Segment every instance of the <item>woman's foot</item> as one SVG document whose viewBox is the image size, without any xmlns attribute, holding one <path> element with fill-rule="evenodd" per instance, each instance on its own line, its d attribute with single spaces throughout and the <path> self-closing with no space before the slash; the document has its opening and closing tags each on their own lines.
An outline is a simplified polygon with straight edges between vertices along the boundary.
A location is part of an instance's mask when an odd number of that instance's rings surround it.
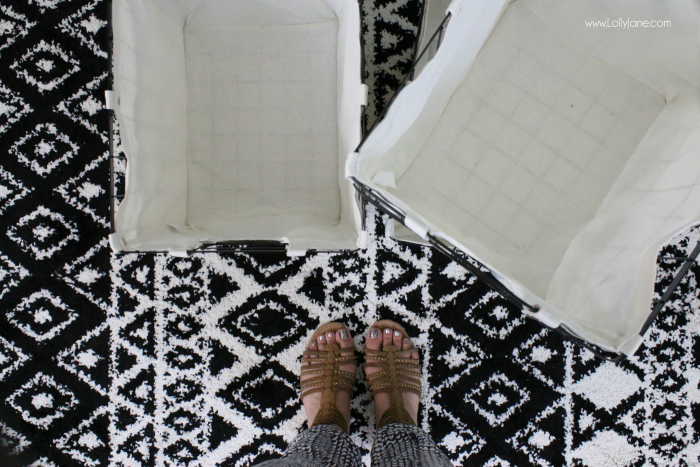
<svg viewBox="0 0 700 467">
<path fill-rule="evenodd" d="M 347 349 L 347 352 L 341 352 L 341 356 L 346 357 L 355 356 L 355 349 L 353 340 L 349 330 L 347 328 L 343 328 L 334 332 L 327 332 L 319 335 L 317 339 L 310 342 L 307 348 L 311 353 L 311 357 L 319 357 L 323 354 L 313 354 L 314 351 L 321 350 L 326 350 L 332 344 L 338 345 L 340 349 Z M 317 392 L 303 397 L 302 401 L 305 410 L 309 429 L 312 425 L 318 413 L 321 405 L 322 392 Z M 349 426 L 350 416 L 351 395 L 344 391 L 337 391 L 335 394 L 335 403 Z M 339 367 L 340 370 L 356 375 L 356 363 L 344 364 Z M 314 374 L 301 375 L 301 382 L 319 375 Z M 302 369 L 308 366 L 310 362 L 302 362 Z"/>
<path fill-rule="evenodd" d="M 377 350 L 381 350 L 391 345 L 395 346 L 399 350 L 408 350 L 414 348 L 410 338 L 403 338 L 401 332 L 377 326 L 373 326 L 367 332 L 365 345 L 368 349 Z M 420 398 L 418 394 L 409 391 L 402 393 L 404 407 L 416 425 L 417 420 Z M 390 406 L 390 396 L 386 393 L 379 393 L 374 396 L 375 412 L 375 417 L 377 421 L 381 420 L 384 413 Z M 382 370 L 379 368 L 369 368 L 365 364 L 365 373 L 367 377 Z M 419 353 L 417 349 L 410 353 L 410 358 L 417 361 L 419 360 Z M 417 369 L 406 369 L 405 371 L 414 373 L 420 377 L 421 372 Z"/>
</svg>

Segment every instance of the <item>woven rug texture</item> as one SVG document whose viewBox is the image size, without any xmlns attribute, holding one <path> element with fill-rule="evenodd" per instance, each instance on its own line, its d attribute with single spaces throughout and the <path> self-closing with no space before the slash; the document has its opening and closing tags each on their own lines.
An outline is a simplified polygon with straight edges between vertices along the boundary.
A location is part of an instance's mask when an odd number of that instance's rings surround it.
<svg viewBox="0 0 700 467">
<path fill-rule="evenodd" d="M 364 330 L 377 319 L 394 319 L 404 324 L 422 351 L 424 389 L 419 423 L 457 465 L 498 467 L 515 466 L 659 467 L 700 465 L 700 295 L 696 284 L 700 268 L 694 266 L 652 327 L 635 357 L 619 364 L 605 362 L 532 321 L 457 264 L 428 248 L 401 244 L 384 235 L 385 217 L 371 208 L 366 215 L 371 242 L 366 250 L 291 258 L 270 254 L 198 254 L 184 259 L 161 254 L 113 254 L 109 247 L 109 114 L 104 108 L 104 91 L 110 87 L 109 0 L 0 0 L 0 462 L 0 466 L 47 467 L 245 466 L 280 455 L 305 423 L 298 395 L 299 358 L 308 337 L 323 321 L 338 320 L 348 324 L 360 349 Z M 364 0 L 362 4 L 365 80 L 370 89 L 367 124 L 371 124 L 407 73 L 414 55 L 422 5 L 419 0 Z M 362 381 L 352 402 L 352 438 L 364 450 L 366 465 L 374 436 L 372 403 Z M 659 256 L 685 256 L 700 238 L 698 229 L 678 234 Z M 659 260 L 657 294 L 669 284 L 679 262 Z M 117 189 L 123 188 L 124 165 L 117 165 Z"/>
</svg>

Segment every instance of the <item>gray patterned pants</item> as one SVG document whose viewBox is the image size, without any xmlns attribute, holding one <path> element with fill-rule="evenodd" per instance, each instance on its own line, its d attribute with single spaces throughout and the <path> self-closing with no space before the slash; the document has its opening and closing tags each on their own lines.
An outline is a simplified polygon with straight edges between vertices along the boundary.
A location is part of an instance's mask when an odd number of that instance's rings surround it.
<svg viewBox="0 0 700 467">
<path fill-rule="evenodd" d="M 298 435 L 288 448 L 282 458 L 267 461 L 256 465 L 260 467 L 359 467 L 363 465 L 359 448 L 353 444 L 349 437 L 334 425 L 316 425 Z M 411 425 L 395 423 L 382 427 L 378 432 L 371 454 L 372 467 L 452 467 L 451 463 L 443 452 L 436 445 L 429 435 L 419 428 Z"/>
</svg>

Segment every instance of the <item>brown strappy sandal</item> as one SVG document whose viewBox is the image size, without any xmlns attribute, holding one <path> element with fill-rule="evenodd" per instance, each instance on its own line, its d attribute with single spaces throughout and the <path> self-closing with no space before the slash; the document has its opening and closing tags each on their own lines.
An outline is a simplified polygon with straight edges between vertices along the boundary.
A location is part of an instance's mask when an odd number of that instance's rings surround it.
<svg viewBox="0 0 700 467">
<path fill-rule="evenodd" d="M 301 369 L 301 375 L 316 375 L 301 382 L 301 399 L 313 393 L 322 392 L 320 409 L 311 425 L 328 424 L 334 424 L 340 427 L 345 433 L 349 435 L 349 421 L 345 419 L 336 405 L 336 391 L 343 391 L 353 396 L 356 374 L 340 370 L 340 366 L 348 364 L 356 364 L 355 348 L 341 349 L 337 343 L 326 345 L 325 350 L 305 350 L 301 361 L 310 363 Z M 331 322 L 320 326 L 314 333 L 309 342 L 316 340 L 320 335 L 329 332 L 334 332 L 346 328 L 342 323 Z M 352 356 L 345 356 L 341 354 L 351 352 Z M 317 355 L 315 358 L 310 355 Z"/>
<path fill-rule="evenodd" d="M 402 395 L 405 392 L 412 392 L 421 396 L 421 374 L 412 372 L 406 370 L 416 369 L 420 370 L 421 366 L 419 362 L 411 358 L 411 353 L 417 349 L 399 350 L 395 345 L 389 345 L 380 350 L 364 348 L 365 362 L 365 368 L 377 368 L 382 370 L 367 376 L 372 397 L 380 393 L 388 393 L 390 398 L 390 406 L 377 423 L 377 429 L 392 423 L 402 423 L 412 425 L 417 424 L 406 411 Z M 388 329 L 402 332 L 402 340 L 409 337 L 403 327 L 391 320 L 380 320 L 373 324 L 371 328 Z"/>
</svg>

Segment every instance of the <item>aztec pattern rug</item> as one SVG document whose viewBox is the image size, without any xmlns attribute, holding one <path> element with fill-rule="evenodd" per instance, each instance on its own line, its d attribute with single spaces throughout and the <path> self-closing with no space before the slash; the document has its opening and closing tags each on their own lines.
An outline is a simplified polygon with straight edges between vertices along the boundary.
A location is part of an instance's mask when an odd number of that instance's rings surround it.
<svg viewBox="0 0 700 467">
<path fill-rule="evenodd" d="M 420 422 L 457 465 L 498 466 L 699 466 L 700 444 L 700 298 L 697 285 L 700 270 L 694 266 L 654 325 L 636 356 L 621 364 L 607 363 L 530 321 L 459 266 L 427 248 L 402 245 L 383 235 L 383 216 L 370 209 L 367 223 L 373 233 L 368 250 L 293 258 L 270 255 L 199 255 L 181 259 L 158 254 L 112 255 L 107 243 L 109 208 L 108 114 L 103 108 L 103 91 L 109 87 L 108 38 L 109 0 L 0 0 L 0 366 L 0 466 L 47 467 L 244 466 L 279 455 L 304 423 L 297 392 L 298 358 L 308 335 L 324 320 L 343 320 L 358 337 L 377 318 L 393 318 L 405 324 L 423 351 L 425 387 Z M 416 0 L 365 0 L 363 4 L 366 80 L 371 89 L 370 118 L 381 109 L 409 67 L 418 28 L 420 5 Z M 371 402 L 362 383 L 353 401 L 353 438 L 367 453 L 374 436 Z M 700 238 L 698 230 L 678 235 L 661 254 L 682 257 Z M 666 261 L 659 264 L 657 291 L 669 283 L 678 264 Z"/>
</svg>

